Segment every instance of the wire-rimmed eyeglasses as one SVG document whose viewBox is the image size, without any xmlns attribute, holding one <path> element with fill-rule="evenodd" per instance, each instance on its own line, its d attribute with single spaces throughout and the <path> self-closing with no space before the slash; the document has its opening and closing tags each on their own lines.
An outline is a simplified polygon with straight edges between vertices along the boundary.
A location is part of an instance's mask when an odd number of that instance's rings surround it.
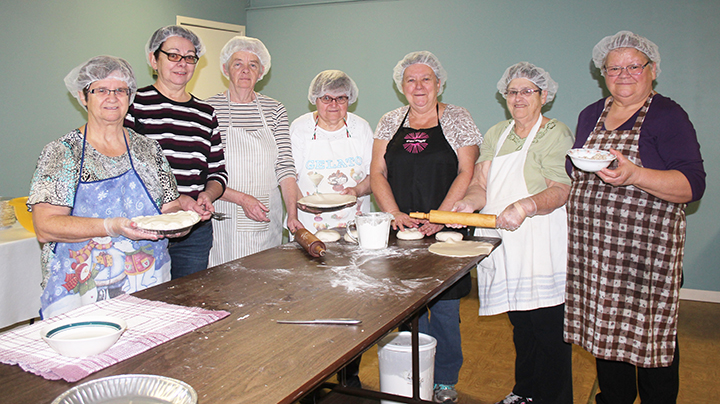
<svg viewBox="0 0 720 404">
<path fill-rule="evenodd" d="M 631 75 L 635 76 L 639 75 L 643 72 L 645 67 L 651 62 L 649 61 L 643 65 L 637 64 L 632 64 L 625 67 L 615 66 L 604 67 L 605 74 L 609 77 L 616 77 L 622 74 L 623 70 L 625 70 Z"/>
</svg>

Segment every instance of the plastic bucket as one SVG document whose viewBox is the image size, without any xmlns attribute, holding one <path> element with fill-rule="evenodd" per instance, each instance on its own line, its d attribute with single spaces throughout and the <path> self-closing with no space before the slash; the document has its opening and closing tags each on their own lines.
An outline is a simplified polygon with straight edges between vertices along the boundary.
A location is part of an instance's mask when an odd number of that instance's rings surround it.
<svg viewBox="0 0 720 404">
<path fill-rule="evenodd" d="M 383 338 L 378 345 L 378 350 L 380 381 L 380 391 L 382 392 L 412 397 L 412 336 L 410 331 L 392 333 Z M 419 338 L 420 391 L 420 399 L 432 401 L 434 382 L 434 360 L 437 341 L 431 336 L 420 333 Z M 382 400 L 380 404 L 390 404 L 396 402 L 392 401 Z"/>
</svg>

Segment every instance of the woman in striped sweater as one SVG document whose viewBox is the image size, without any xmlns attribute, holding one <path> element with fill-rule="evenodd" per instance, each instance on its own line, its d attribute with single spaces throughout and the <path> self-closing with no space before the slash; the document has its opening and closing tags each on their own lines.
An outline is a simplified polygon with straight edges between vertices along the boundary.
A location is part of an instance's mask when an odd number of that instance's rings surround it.
<svg viewBox="0 0 720 404">
<path fill-rule="evenodd" d="M 183 27 L 169 26 L 158 29 L 152 36 L 145 47 L 149 65 L 157 72 L 157 81 L 152 85 L 139 89 L 126 117 L 125 125 L 159 142 L 177 180 L 181 206 L 185 210 L 193 210 L 200 214 L 203 220 L 195 226 L 188 235 L 170 243 L 169 250 L 172 262 L 171 274 L 174 279 L 208 268 L 208 257 L 213 240 L 213 229 L 209 220 L 214 208 L 212 203 L 221 196 L 227 183 L 227 175 L 218 124 L 213 108 L 186 91 L 186 85 L 192 78 L 198 59 L 204 52 L 204 47 L 196 35 Z"/>
</svg>

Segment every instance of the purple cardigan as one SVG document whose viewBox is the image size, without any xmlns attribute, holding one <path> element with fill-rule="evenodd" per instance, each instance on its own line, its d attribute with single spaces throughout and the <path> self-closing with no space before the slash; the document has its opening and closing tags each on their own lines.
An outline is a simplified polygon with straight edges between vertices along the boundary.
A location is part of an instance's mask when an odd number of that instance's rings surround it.
<svg viewBox="0 0 720 404">
<path fill-rule="evenodd" d="M 639 153 L 643 166 L 650 169 L 667 170 L 679 170 L 688 180 L 692 190 L 692 201 L 698 201 L 703 195 L 706 187 L 704 166 L 695 130 L 686 112 L 676 102 L 657 93 L 653 99 L 641 129 L 639 141 Z M 585 108 L 579 115 L 576 133 L 576 140 L 573 148 L 579 148 L 583 146 L 596 124 L 604 108 L 606 99 L 602 99 Z M 617 130 L 631 130 L 639 111 L 620 126 Z M 572 164 L 568 158 L 566 169 L 570 175 L 573 168 Z"/>
</svg>

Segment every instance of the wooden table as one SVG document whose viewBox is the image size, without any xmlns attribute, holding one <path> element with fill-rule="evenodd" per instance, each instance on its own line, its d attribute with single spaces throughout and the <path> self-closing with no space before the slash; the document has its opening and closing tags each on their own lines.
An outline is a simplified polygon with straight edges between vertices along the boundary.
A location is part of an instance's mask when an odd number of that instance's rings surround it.
<svg viewBox="0 0 720 404">
<path fill-rule="evenodd" d="M 391 236 L 389 248 L 378 251 L 366 251 L 342 241 L 328 244 L 329 250 L 324 258 L 312 258 L 295 243 L 286 244 L 136 293 L 137 297 L 182 305 L 229 311 L 231 315 L 217 322 L 163 344 L 148 351 L 91 375 L 77 383 L 50 381 L 23 371 L 18 366 L 0 365 L 0 400 L 4 403 L 50 403 L 55 397 L 76 384 L 102 377 L 120 374 L 158 374 L 182 380 L 192 385 L 198 394 L 200 403 L 292 403 L 320 384 L 391 331 L 464 275 L 484 257 L 452 258 L 438 256 L 428 252 L 427 248 L 434 240 L 401 241 Z M 363 320 L 360 326 L 297 325 L 276 324 L 277 319 L 353 318 Z M 481 239 L 499 245 L 500 239 Z"/>
</svg>

